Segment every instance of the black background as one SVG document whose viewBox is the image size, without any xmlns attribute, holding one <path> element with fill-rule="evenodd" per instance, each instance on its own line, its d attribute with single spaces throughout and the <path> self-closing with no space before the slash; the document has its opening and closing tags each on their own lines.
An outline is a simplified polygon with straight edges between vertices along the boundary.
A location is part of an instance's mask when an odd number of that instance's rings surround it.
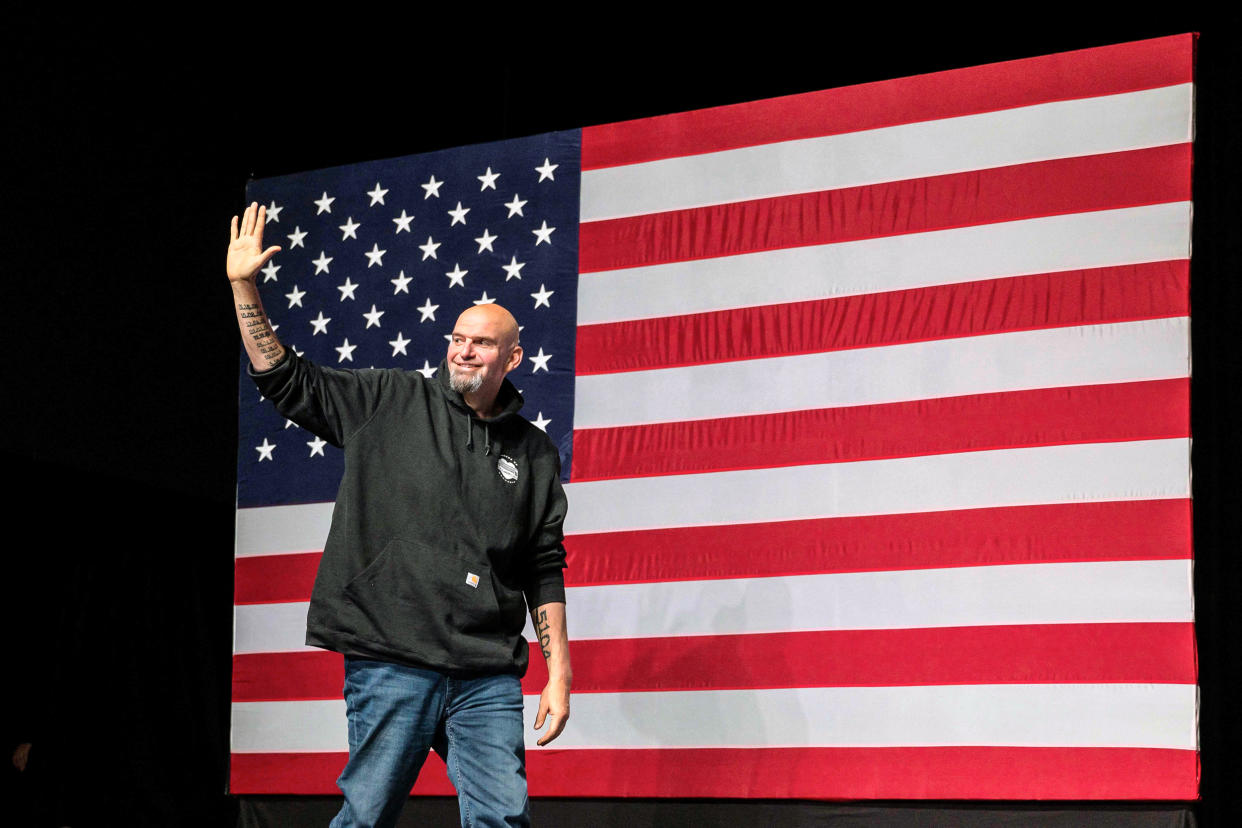
<svg viewBox="0 0 1242 828">
<path fill-rule="evenodd" d="M 1239 308 L 1237 210 L 1241 18 L 1197 12 L 1192 3 L 1158 17 L 1009 9 L 969 21 L 946 16 L 906 19 L 891 10 L 848 20 L 790 14 L 770 23 L 707 8 L 674 20 L 674 10 L 527 8 L 498 15 L 484 10 L 373 12 L 345 6 L 324 12 L 217 7 L 210 16 L 184 10 L 84 19 L 45 3 L 16 8 L 3 21 L 3 304 L 3 458 L 6 476 L 3 610 L 11 649 L 5 703 L 5 729 L 34 738 L 36 758 L 68 782 L 59 797 L 76 809 L 72 824 L 230 825 L 237 819 L 238 802 L 226 796 L 238 339 L 222 267 L 230 217 L 241 210 L 246 179 L 301 170 L 1191 31 L 1199 31 L 1193 280 L 1193 450 L 1203 778 L 1200 824 L 1231 824 L 1242 735 L 1233 691 L 1241 675 L 1234 597 L 1240 592 L 1236 383 L 1242 376 L 1233 316 Z"/>
</svg>

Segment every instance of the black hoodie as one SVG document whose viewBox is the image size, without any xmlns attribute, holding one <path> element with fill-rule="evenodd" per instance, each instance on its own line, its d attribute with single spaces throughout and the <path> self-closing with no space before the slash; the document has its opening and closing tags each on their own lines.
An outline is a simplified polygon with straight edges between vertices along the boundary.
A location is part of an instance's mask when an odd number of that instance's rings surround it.
<svg viewBox="0 0 1242 828">
<path fill-rule="evenodd" d="M 318 366 L 287 349 L 285 359 L 268 372 L 249 371 L 261 393 L 288 419 L 345 451 L 345 466 L 308 614 L 306 643 L 344 653 L 439 670 L 452 675 L 525 673 L 530 649 L 522 634 L 528 607 L 564 601 L 562 527 L 567 505 L 559 477 L 559 457 L 551 439 L 517 413 L 524 401 L 507 378 L 498 393 L 499 416 L 481 420 L 448 384 L 448 369 L 443 361 L 434 379 L 398 369 L 340 370 Z"/>
</svg>

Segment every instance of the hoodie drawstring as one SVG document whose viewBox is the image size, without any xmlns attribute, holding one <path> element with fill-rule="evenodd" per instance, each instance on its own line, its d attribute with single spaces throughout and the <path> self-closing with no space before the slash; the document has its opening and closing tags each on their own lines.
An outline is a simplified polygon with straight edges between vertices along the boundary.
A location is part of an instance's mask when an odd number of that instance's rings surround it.
<svg viewBox="0 0 1242 828">
<path fill-rule="evenodd" d="M 492 451 L 492 436 L 490 423 L 481 421 L 481 425 L 484 431 L 485 439 L 485 456 L 491 455 Z M 467 413 L 465 417 L 467 425 L 467 434 L 466 449 L 472 452 L 474 444 L 473 441 L 473 425 L 474 419 Z M 499 439 L 496 444 L 496 449 L 499 454 Z"/>
</svg>

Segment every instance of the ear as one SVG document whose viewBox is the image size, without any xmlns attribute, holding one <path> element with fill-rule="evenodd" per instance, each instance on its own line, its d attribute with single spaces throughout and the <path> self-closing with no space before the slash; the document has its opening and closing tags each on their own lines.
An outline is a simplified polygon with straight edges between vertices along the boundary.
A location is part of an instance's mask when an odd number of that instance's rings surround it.
<svg viewBox="0 0 1242 828">
<path fill-rule="evenodd" d="M 520 345 L 515 345 L 506 362 L 505 372 L 506 374 L 512 371 L 521 363 L 524 351 Z"/>
</svg>

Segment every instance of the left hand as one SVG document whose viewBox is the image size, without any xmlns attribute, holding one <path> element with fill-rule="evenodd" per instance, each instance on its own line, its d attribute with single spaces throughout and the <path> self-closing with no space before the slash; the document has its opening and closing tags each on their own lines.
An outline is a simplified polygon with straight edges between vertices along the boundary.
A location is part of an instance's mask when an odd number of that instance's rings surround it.
<svg viewBox="0 0 1242 828">
<path fill-rule="evenodd" d="M 549 680 L 541 694 L 539 708 L 534 725 L 534 730 L 540 730 L 543 726 L 546 718 L 550 718 L 549 729 L 536 743 L 540 746 L 545 745 L 557 738 L 563 730 L 569 717 L 570 684 L 565 681 Z"/>
</svg>

